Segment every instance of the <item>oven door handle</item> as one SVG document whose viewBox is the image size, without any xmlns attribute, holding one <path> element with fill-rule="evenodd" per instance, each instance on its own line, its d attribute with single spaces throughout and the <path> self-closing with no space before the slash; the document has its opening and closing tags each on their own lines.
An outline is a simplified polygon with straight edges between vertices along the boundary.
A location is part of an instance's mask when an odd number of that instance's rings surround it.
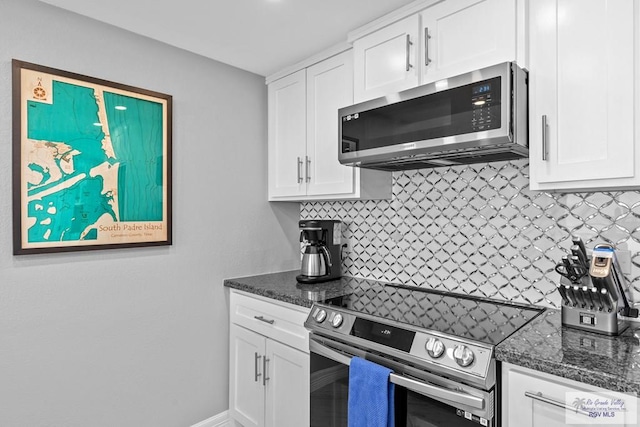
<svg viewBox="0 0 640 427">
<path fill-rule="evenodd" d="M 428 397 L 439 399 L 444 399 L 478 409 L 485 409 L 485 401 L 482 397 L 473 396 L 463 392 L 452 390 L 428 383 L 426 383 L 393 373 L 391 373 L 389 379 L 390 382 L 397 385 Z M 330 349 L 311 339 L 309 342 L 310 352 L 320 355 L 335 361 L 344 365 L 350 365 L 351 358 L 337 351 Z"/>
</svg>

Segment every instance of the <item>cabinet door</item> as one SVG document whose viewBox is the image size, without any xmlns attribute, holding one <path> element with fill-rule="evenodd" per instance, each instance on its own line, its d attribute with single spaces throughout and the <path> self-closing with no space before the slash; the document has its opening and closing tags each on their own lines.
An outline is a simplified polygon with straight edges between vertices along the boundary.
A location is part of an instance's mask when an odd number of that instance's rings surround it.
<svg viewBox="0 0 640 427">
<path fill-rule="evenodd" d="M 348 167 L 340 164 L 338 160 L 339 140 L 338 142 L 339 124 L 338 109 L 353 104 L 353 59 L 351 50 L 338 55 L 307 68 L 307 152 L 308 160 L 306 174 L 308 180 L 307 195 L 328 195 L 349 194 L 354 192 L 354 174 L 358 172 L 358 168 Z"/>
<path fill-rule="evenodd" d="M 617 393 L 589 385 L 511 365 L 503 364 L 503 390 L 502 394 L 503 408 L 503 415 L 502 424 L 506 426 L 531 427 L 559 427 L 569 425 L 613 425 L 618 426 L 635 425 L 638 416 L 637 411 L 637 399 L 632 395 Z M 628 408 L 636 410 L 636 413 L 616 411 L 615 415 L 604 406 L 593 404 L 597 400 L 604 402 L 612 402 L 618 399 L 624 401 Z M 582 402 L 585 406 L 580 408 L 585 412 L 597 408 L 590 415 L 576 412 L 574 408 L 579 407 Z"/>
<path fill-rule="evenodd" d="M 245 427 L 264 427 L 265 395 L 265 387 L 263 383 L 263 358 L 265 353 L 266 339 L 260 335 L 238 326 L 232 324 L 230 328 L 230 365 L 229 392 L 230 416 Z"/>
<path fill-rule="evenodd" d="M 267 376 L 266 397 L 266 427 L 301 427 L 308 426 L 310 421 L 310 359 L 309 355 L 273 340 L 267 340 L 267 367 L 266 372 Z"/>
<path fill-rule="evenodd" d="M 637 175 L 638 157 L 634 145 L 634 123 L 638 120 L 634 110 L 634 100 L 637 96 L 638 71 L 634 64 L 638 48 L 638 39 L 634 35 L 634 22 L 638 14 L 638 2 L 633 0 L 583 0 L 578 2 L 569 0 L 537 0 L 529 3 L 530 11 L 530 160 L 531 188 L 535 190 L 621 187 L 640 183 Z"/>
<path fill-rule="evenodd" d="M 356 103 L 379 97 L 419 85 L 419 71 L 416 63 L 420 46 L 420 42 L 418 38 L 419 30 L 419 15 L 416 14 L 381 29 L 354 42 L 354 102 Z"/>
<path fill-rule="evenodd" d="M 459 0 L 442 2 L 422 12 L 422 41 L 424 47 L 421 51 L 422 84 L 450 77 L 499 63 L 516 60 L 516 0 Z"/>
<path fill-rule="evenodd" d="M 304 180 L 304 161 L 306 153 L 306 85 L 305 70 L 301 70 L 269 84 L 268 91 L 268 153 L 269 197 L 276 196 L 291 196 L 304 195 L 306 191 L 306 184 Z"/>
</svg>

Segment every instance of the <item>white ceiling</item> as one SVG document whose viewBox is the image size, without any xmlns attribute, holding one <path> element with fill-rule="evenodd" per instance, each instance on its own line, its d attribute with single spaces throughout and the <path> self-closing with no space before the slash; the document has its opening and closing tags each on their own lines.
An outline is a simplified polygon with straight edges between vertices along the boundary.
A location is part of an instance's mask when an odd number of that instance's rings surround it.
<svg viewBox="0 0 640 427">
<path fill-rule="evenodd" d="M 45 2 L 163 42 L 234 66 L 260 75 L 267 76 L 323 50 L 346 40 L 347 33 L 393 10 L 413 2 L 412 0 L 177 0 L 40 0 Z"/>
</svg>

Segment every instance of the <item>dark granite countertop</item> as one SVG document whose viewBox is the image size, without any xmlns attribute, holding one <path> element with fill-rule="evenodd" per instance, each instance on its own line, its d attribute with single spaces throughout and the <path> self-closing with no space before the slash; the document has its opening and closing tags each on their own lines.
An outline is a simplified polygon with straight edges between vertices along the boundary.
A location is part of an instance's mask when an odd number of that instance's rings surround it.
<svg viewBox="0 0 640 427">
<path fill-rule="evenodd" d="M 615 391 L 640 393 L 640 323 L 632 323 L 630 327 L 619 336 L 611 337 L 561 326 L 560 310 L 548 309 L 495 348 L 497 360 Z M 305 307 L 311 307 L 314 301 L 338 298 L 349 294 L 356 290 L 381 285 L 378 281 L 347 277 L 319 284 L 300 284 L 295 280 L 299 270 L 224 280 L 224 286 L 273 299 L 290 303 Z"/>
<path fill-rule="evenodd" d="M 345 277 L 336 280 L 315 284 L 301 284 L 296 281 L 296 276 L 300 274 L 299 270 L 290 271 L 224 280 L 224 286 L 273 299 L 306 307 L 311 307 L 315 301 L 324 301 L 348 295 L 356 289 L 366 288 L 380 283 L 375 281 L 357 278 Z"/>
<path fill-rule="evenodd" d="M 613 337 L 561 326 L 561 310 L 549 309 L 496 347 L 496 356 L 497 360 L 615 391 L 640 393 L 640 324 L 634 323 L 619 336 Z"/>
</svg>

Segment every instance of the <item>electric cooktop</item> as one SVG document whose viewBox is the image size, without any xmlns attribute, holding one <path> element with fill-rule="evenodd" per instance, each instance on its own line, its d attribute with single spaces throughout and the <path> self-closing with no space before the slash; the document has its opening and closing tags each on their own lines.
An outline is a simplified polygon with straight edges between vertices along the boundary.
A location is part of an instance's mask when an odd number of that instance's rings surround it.
<svg viewBox="0 0 640 427">
<path fill-rule="evenodd" d="M 426 289 L 373 282 L 372 286 L 352 287 L 351 291 L 339 297 L 315 303 L 304 325 L 311 332 L 310 340 L 319 340 L 329 346 L 331 341 L 355 347 L 363 351 L 395 360 L 402 360 L 426 370 L 490 389 L 495 382 L 496 374 L 494 347 L 545 310 L 541 308 L 484 298 Z"/>
<path fill-rule="evenodd" d="M 351 293 L 324 301 L 325 304 L 343 308 L 347 310 L 413 326 L 417 328 L 430 330 L 492 345 L 497 345 L 542 312 L 541 308 L 477 297 L 414 287 L 407 287 L 391 284 L 381 284 L 364 289 L 356 289 Z"/>
</svg>

